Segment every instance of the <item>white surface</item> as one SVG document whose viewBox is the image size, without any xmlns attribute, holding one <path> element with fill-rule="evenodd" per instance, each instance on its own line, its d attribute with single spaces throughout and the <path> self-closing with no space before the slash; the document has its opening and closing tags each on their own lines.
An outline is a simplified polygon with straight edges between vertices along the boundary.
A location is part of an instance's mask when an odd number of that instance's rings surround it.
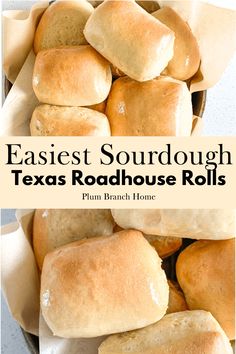
<svg viewBox="0 0 236 354">
<path fill-rule="evenodd" d="M 232 9 L 236 9 L 236 4 L 235 0 L 205 0 L 205 2 L 207 2 L 211 4 L 213 4 L 220 7 L 226 7 Z"/>
<path fill-rule="evenodd" d="M 235 55 L 225 72 L 219 83 L 215 86 L 207 91 L 207 100 L 206 107 L 203 118 L 204 118 L 204 130 L 203 134 L 212 136 L 221 135 L 221 136 L 236 135 L 236 71 L 236 57 Z"/>
<path fill-rule="evenodd" d="M 204 114 L 204 135 L 236 135 L 236 84 L 235 80 L 236 74 L 236 56 L 235 56 L 226 71 L 220 82 L 212 89 L 208 90 L 206 110 Z M 1 353 L 6 354 L 28 354 L 29 352 L 26 347 L 23 337 L 17 324 L 10 315 L 4 300 L 2 300 L 1 310 L 2 314 L 1 322 L 2 328 L 2 334 Z M 2 4 L 3 10 L 20 9 L 28 9 L 35 1 L 19 1 L 3 1 Z M 228 6 L 236 9 L 236 4 L 235 0 L 208 0 L 208 2 L 215 3 L 219 6 Z M 14 210 L 3 210 L 2 215 L 2 225 L 14 220 Z"/>
<path fill-rule="evenodd" d="M 15 1 L 7 0 L 3 0 L 2 3 L 2 8 L 3 10 L 7 10 L 22 9 L 22 10 L 29 9 L 32 5 L 33 4 L 37 2 L 38 1 L 34 1 L 28 0 L 29 1 L 13 0 Z"/>
</svg>

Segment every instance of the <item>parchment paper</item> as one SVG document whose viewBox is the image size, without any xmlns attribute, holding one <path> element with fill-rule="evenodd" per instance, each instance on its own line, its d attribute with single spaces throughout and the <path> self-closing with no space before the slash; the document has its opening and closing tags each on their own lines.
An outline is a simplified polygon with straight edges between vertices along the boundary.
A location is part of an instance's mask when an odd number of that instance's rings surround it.
<svg viewBox="0 0 236 354">
<path fill-rule="evenodd" d="M 42 14 L 49 5 L 49 1 L 41 1 L 32 6 L 31 11 L 14 10 L 4 11 L 2 15 L 3 15 L 3 65 L 5 74 L 9 81 L 14 82 L 30 51 L 32 47 L 34 36 L 35 30 Z"/>
<path fill-rule="evenodd" d="M 15 223 L 1 229 L 1 267 L 2 289 L 5 298 L 12 315 L 21 326 L 23 328 L 29 332 L 38 335 L 39 315 L 39 276 L 33 252 L 31 246 L 31 233 L 32 211 L 28 211 L 27 216 L 23 213 L 18 215 L 19 223 Z"/>
<path fill-rule="evenodd" d="M 51 330 L 49 329 L 42 316 L 40 313 L 40 332 L 39 336 L 40 348 L 40 354 L 47 354 L 51 353 L 56 354 L 98 354 L 98 347 L 106 337 L 105 336 L 101 337 L 86 339 L 67 339 L 53 336 Z"/>
<path fill-rule="evenodd" d="M 39 103 L 34 93 L 32 86 L 32 77 L 34 64 L 35 60 L 35 56 L 32 50 L 31 50 L 20 72 L 3 105 L 1 114 L 0 135 L 5 136 L 30 136 L 30 130 L 29 126 L 31 117 L 33 112 L 35 108 Z"/>
<path fill-rule="evenodd" d="M 198 117 L 194 115 L 193 118 L 192 131 L 191 136 L 200 136 L 203 130 L 204 122 L 203 124 L 203 119 Z"/>
<path fill-rule="evenodd" d="M 5 74 L 10 80 L 15 82 L 3 106 L 0 127 L 0 135 L 9 136 L 19 135 L 24 136 L 29 136 L 29 123 L 32 113 L 38 102 L 33 92 L 31 83 L 34 59 L 33 51 L 29 54 L 32 46 L 35 29 L 40 16 L 48 5 L 48 1 L 41 1 L 33 6 L 29 12 L 21 11 L 7 11 L 3 12 L 3 29 L 4 45 L 3 58 Z M 190 87 L 191 92 L 204 90 L 209 88 L 218 82 L 234 53 L 236 48 L 236 11 L 220 8 L 206 4 L 198 0 L 180 1 L 159 1 L 160 6 L 170 6 L 182 16 L 189 24 L 198 41 L 201 53 L 201 67 L 198 73 L 194 78 Z M 194 126 L 193 135 L 200 134 L 202 125 L 201 120 L 197 119 Z"/>
<path fill-rule="evenodd" d="M 39 307 L 39 291 L 40 287 L 39 274 L 31 244 L 32 228 L 33 214 L 34 210 L 18 210 L 16 214 L 18 222 L 5 226 L 1 228 L 1 262 L 2 290 L 10 311 L 12 315 L 22 328 L 28 332 L 39 336 L 40 350 L 40 354 L 63 354 L 67 353 L 74 354 L 97 354 L 99 345 L 106 337 L 101 337 L 86 339 L 66 339 L 54 336 L 48 327 L 40 313 Z"/>
</svg>

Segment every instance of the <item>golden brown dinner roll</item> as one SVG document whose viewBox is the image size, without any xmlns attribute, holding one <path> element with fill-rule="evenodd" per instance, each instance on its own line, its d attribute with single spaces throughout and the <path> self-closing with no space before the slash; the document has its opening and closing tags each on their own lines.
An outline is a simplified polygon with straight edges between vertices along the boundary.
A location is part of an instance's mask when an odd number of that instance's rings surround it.
<svg viewBox="0 0 236 354">
<path fill-rule="evenodd" d="M 114 222 L 111 215 L 110 210 L 102 209 L 37 209 L 35 212 L 33 224 L 33 245 L 36 258 L 39 268 L 42 269 L 43 262 L 45 255 L 59 247 L 77 240 L 90 237 L 103 236 L 110 236 L 113 232 Z"/>
<path fill-rule="evenodd" d="M 176 252 L 182 245 L 182 240 L 181 238 L 173 237 L 168 237 L 153 235 L 148 235 L 144 234 L 145 237 L 149 242 L 156 250 L 159 256 L 164 259 L 170 256 Z"/>
<path fill-rule="evenodd" d="M 235 241 L 233 239 L 221 241 L 199 241 L 192 244 L 183 251 L 178 258 L 176 268 L 178 281 L 184 293 L 188 305 L 190 309 L 202 309 L 211 312 L 213 316 L 217 319 L 223 329 L 230 339 L 235 339 Z"/>
<path fill-rule="evenodd" d="M 149 14 L 132 0 L 122 1 L 110 1 L 108 0 L 99 5 L 87 21 L 84 31 L 85 38 L 95 49 L 120 70 L 133 79 L 140 81 L 146 81 L 159 76 L 173 56 L 174 42 L 175 37 L 173 32 L 159 21 Z"/>
<path fill-rule="evenodd" d="M 109 236 L 78 241 L 58 249 L 46 256 L 44 261 L 41 280 L 41 307 L 44 318 L 54 335 L 67 338 L 94 337 L 112 333 L 116 333 L 144 327 L 157 321 L 164 316 L 168 303 L 168 286 L 165 274 L 161 267 L 161 259 L 139 231 L 125 230 Z"/>
<path fill-rule="evenodd" d="M 123 354 L 127 353 L 132 354 L 215 354 L 233 354 L 231 346 L 225 334 L 218 323 L 209 312 L 201 311 L 185 311 L 166 315 L 158 322 L 145 328 L 121 334 L 113 335 L 107 338 L 99 347 L 99 354 Z"/>
<path fill-rule="evenodd" d="M 191 95 L 185 83 L 167 77 L 163 77 L 142 83 L 133 80 L 126 76 L 118 79 L 114 82 L 107 102 L 106 113 L 111 126 L 111 132 L 113 136 L 190 136 L 192 127 L 192 110 Z"/>
<path fill-rule="evenodd" d="M 164 236 L 178 237 L 194 239 L 209 239 L 213 240 L 222 239 L 229 239 L 236 236 L 236 209 L 113 209 L 112 214 L 116 223 L 121 227 L 125 229 L 132 228 L 142 231 L 143 233 Z"/>
<path fill-rule="evenodd" d="M 99 103 L 106 99 L 110 90 L 112 78 L 110 66 L 108 62 L 101 56 L 89 45 L 85 45 L 74 47 L 65 47 L 61 48 L 44 50 L 39 52 L 36 58 L 33 75 L 33 89 L 39 101 L 43 103 L 62 106 L 87 106 Z"/>
<path fill-rule="evenodd" d="M 167 314 L 172 313 L 189 310 L 183 293 L 180 289 L 177 283 L 172 281 L 168 280 L 169 290 L 169 300 L 167 312 L 166 311 Z"/>
<path fill-rule="evenodd" d="M 107 116 L 92 109 L 81 107 L 65 107 L 48 105 L 44 104 L 45 105 L 40 105 L 34 110 L 30 124 L 31 136 L 110 136 L 110 128 Z"/>
<path fill-rule="evenodd" d="M 187 23 L 172 9 L 168 7 L 163 7 L 163 8 L 151 14 L 160 21 L 171 29 L 175 34 L 174 55 L 164 72 L 167 75 L 180 80 L 186 80 L 192 77 L 198 70 L 200 63 L 200 54 L 198 44 L 196 39 Z"/>
<path fill-rule="evenodd" d="M 35 33 L 34 44 L 34 50 L 36 54 L 41 50 L 67 45 L 71 46 L 83 44 L 87 43 L 83 34 L 83 30 L 88 19 L 94 9 L 87 1 L 83 0 L 77 1 L 57 1 L 51 4 L 46 10 L 41 18 L 41 19 Z"/>
</svg>

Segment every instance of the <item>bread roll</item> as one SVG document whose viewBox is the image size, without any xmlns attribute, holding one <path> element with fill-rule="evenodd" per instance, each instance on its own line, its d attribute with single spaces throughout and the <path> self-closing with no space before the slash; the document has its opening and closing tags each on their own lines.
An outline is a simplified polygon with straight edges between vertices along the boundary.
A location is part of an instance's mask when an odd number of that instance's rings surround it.
<svg viewBox="0 0 236 354">
<path fill-rule="evenodd" d="M 120 70 L 130 77 L 138 81 L 147 81 L 159 76 L 173 56 L 174 42 L 175 36 L 171 30 L 149 14 L 132 0 L 122 1 L 113 1 L 107 0 L 97 7 L 87 22 L 84 31 L 85 38 L 95 49 Z"/>
<path fill-rule="evenodd" d="M 94 110 L 82 107 L 64 107 L 48 105 L 44 104 L 39 106 L 34 110 L 30 124 L 31 136 L 110 136 L 110 128 L 108 120 L 105 115 Z"/>
<path fill-rule="evenodd" d="M 116 223 L 123 228 L 133 228 L 142 231 L 143 233 L 164 236 L 178 237 L 194 239 L 209 239 L 213 240 L 228 239 L 232 238 L 236 236 L 236 209 L 117 209 L 113 209 L 112 214 Z"/>
<path fill-rule="evenodd" d="M 73 46 L 87 43 L 83 34 L 83 30 L 88 19 L 94 9 L 87 1 L 83 0 L 77 1 L 57 1 L 51 4 L 46 10 L 42 16 L 35 33 L 34 44 L 34 50 L 36 54 L 42 50 L 66 45 Z"/>
<path fill-rule="evenodd" d="M 127 77 L 123 77 L 118 79 L 114 82 L 107 102 L 106 113 L 111 126 L 111 131 L 113 136 L 190 136 L 192 128 L 192 110 L 191 95 L 185 83 L 166 77 L 162 77 L 144 83 L 140 83 Z"/>
<path fill-rule="evenodd" d="M 154 324 L 145 328 L 138 330 L 108 337 L 99 347 L 99 354 L 123 354 L 127 353 L 132 354 L 215 354 L 233 354 L 231 346 L 225 334 L 217 322 L 209 312 L 201 311 L 186 311 L 165 315 L 161 320 Z"/>
<path fill-rule="evenodd" d="M 144 234 L 145 237 L 149 242 L 156 250 L 159 256 L 163 259 L 168 257 L 175 253 L 182 245 L 182 240 L 181 238 L 173 237 L 168 237 L 153 235 L 148 235 Z"/>
<path fill-rule="evenodd" d="M 106 99 L 110 90 L 112 78 L 110 66 L 108 62 L 102 57 L 89 45 L 84 46 L 70 47 L 65 47 L 57 49 L 50 49 L 39 52 L 36 58 L 33 75 L 33 89 L 39 101 L 43 103 L 62 106 L 87 106 L 99 103 Z"/>
<path fill-rule="evenodd" d="M 97 238 L 75 242 L 48 254 L 44 261 L 41 280 L 41 305 L 43 316 L 54 335 L 67 338 L 93 337 L 140 328 L 155 322 L 164 316 L 168 303 L 168 286 L 165 274 L 161 267 L 161 261 L 157 254 L 144 238 L 140 232 L 132 230 L 124 230 L 109 237 Z"/>
<path fill-rule="evenodd" d="M 176 268 L 178 281 L 184 292 L 187 303 L 190 309 L 200 309 L 210 311 L 217 320 L 230 339 L 235 339 L 235 239 L 220 241 L 199 241 L 192 244 L 183 251 L 178 258 Z"/>
<path fill-rule="evenodd" d="M 84 238 L 102 236 L 110 236 L 113 232 L 114 222 L 110 210 L 102 209 L 37 209 L 35 212 L 33 224 L 33 245 L 36 258 L 39 268 L 42 269 L 43 262 L 45 255 L 59 247 Z"/>
<path fill-rule="evenodd" d="M 172 313 L 184 311 L 188 310 L 188 308 L 183 292 L 179 289 L 178 284 L 173 282 L 173 281 L 168 280 L 169 290 L 169 300 L 167 312 L 166 311 L 167 314 Z"/>
<path fill-rule="evenodd" d="M 168 7 L 164 7 L 157 11 L 152 14 L 153 16 L 171 29 L 175 34 L 174 55 L 164 72 L 167 75 L 180 80 L 186 80 L 191 78 L 197 72 L 200 65 L 200 54 L 198 44 L 196 39 L 187 23 L 172 9 Z"/>
</svg>

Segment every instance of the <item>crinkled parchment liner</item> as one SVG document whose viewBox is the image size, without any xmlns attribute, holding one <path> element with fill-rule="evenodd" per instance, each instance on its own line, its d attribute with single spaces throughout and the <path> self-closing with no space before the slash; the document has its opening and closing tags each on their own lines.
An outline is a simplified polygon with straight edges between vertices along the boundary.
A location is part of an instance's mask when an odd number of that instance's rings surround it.
<svg viewBox="0 0 236 354">
<path fill-rule="evenodd" d="M 40 354 L 46 354 L 50 353 L 57 354 L 63 354 L 67 353 L 74 354 L 97 354 L 99 345 L 103 341 L 105 337 L 101 337 L 86 339 L 65 339 L 54 336 L 46 324 L 40 312 L 39 299 L 40 277 L 31 244 L 32 230 L 32 225 L 34 210 L 18 210 L 16 214 L 18 222 L 2 227 L 1 232 L 1 264 L 2 290 L 10 311 L 12 315 L 22 328 L 28 332 L 33 334 L 39 336 L 40 350 Z"/>
<path fill-rule="evenodd" d="M 31 51 L 35 29 L 41 15 L 50 2 L 47 1 L 40 1 L 32 7 L 30 11 L 3 11 L 3 58 L 4 70 L 7 77 L 14 84 L 3 106 L 0 128 L 1 135 L 9 136 L 20 135 L 25 136 L 29 135 L 29 123 L 32 113 L 38 102 L 33 92 L 31 83 L 33 66 L 35 58 L 33 52 Z M 212 5 L 206 4 L 198 0 L 178 1 L 165 1 L 157 1 L 162 6 L 170 6 L 182 16 L 189 24 L 198 41 L 201 54 L 201 66 L 199 71 L 192 80 L 190 88 L 191 92 L 203 91 L 215 85 L 221 77 L 236 49 L 236 11 L 220 8 Z M 199 120 L 194 122 L 198 135 L 201 130 L 198 125 Z"/>
</svg>

